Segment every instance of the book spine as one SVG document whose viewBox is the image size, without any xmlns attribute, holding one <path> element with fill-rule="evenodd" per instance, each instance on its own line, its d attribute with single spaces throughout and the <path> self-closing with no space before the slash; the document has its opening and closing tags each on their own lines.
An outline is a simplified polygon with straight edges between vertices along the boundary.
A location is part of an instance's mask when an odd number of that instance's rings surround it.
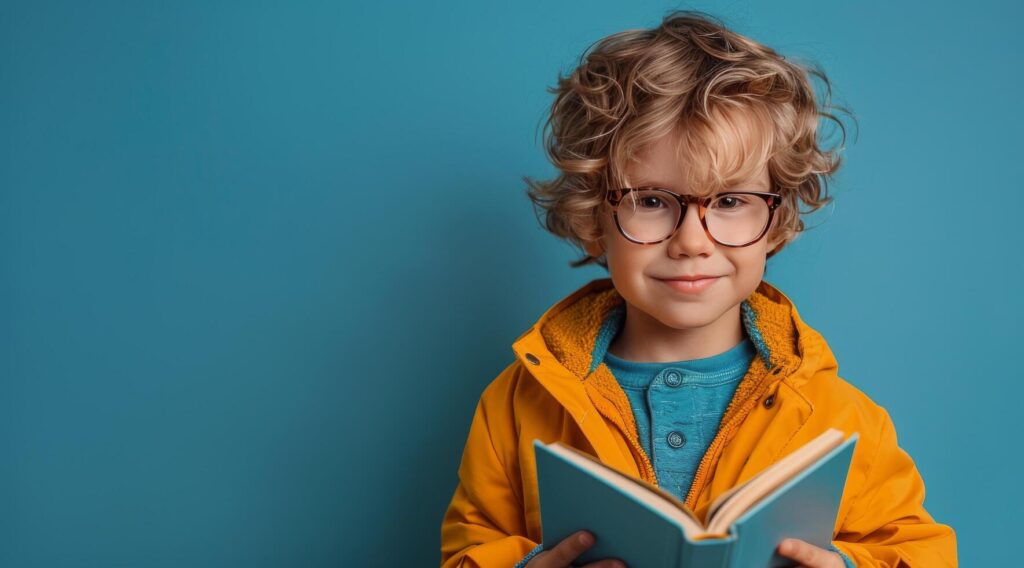
<svg viewBox="0 0 1024 568">
<path fill-rule="evenodd" d="M 734 539 L 720 539 L 722 540 L 690 541 L 684 542 L 682 549 L 682 556 L 679 568 L 729 568 L 730 554 L 734 543 Z"/>
</svg>

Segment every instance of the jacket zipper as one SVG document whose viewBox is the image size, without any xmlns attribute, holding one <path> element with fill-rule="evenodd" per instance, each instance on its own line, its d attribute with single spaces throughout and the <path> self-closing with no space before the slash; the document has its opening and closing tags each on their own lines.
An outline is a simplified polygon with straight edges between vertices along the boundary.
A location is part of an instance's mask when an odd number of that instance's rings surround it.
<svg viewBox="0 0 1024 568">
<path fill-rule="evenodd" d="M 726 425 L 720 429 L 702 458 L 688 492 L 684 503 L 690 510 L 695 510 L 696 500 L 703 490 L 706 484 L 711 462 L 720 452 L 724 445 L 738 429 L 743 420 L 757 407 L 757 402 L 766 390 L 770 390 L 771 386 L 776 381 L 772 381 L 765 387 L 758 389 L 757 395 L 750 398 L 745 403 Z M 780 367 L 779 372 L 783 371 Z"/>
</svg>

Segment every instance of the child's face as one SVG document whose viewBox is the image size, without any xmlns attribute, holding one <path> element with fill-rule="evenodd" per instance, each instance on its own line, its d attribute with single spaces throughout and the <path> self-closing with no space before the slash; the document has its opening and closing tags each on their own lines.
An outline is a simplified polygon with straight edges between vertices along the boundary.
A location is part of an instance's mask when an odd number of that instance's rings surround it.
<svg viewBox="0 0 1024 568">
<path fill-rule="evenodd" d="M 687 206 L 680 228 L 669 238 L 656 244 L 637 244 L 626 239 L 616 227 L 610 208 L 606 205 L 599 217 L 603 236 L 600 241 L 586 245 L 588 253 L 597 257 L 604 249 L 613 284 L 625 301 L 668 327 L 680 330 L 707 326 L 735 308 L 755 290 L 763 277 L 767 254 L 779 241 L 769 240 L 772 230 L 760 240 L 745 247 L 727 247 L 713 241 L 701 225 L 696 206 Z M 669 135 L 653 143 L 639 161 L 625 173 L 632 186 L 651 185 L 665 188 L 681 194 L 703 194 L 686 187 L 686 175 L 675 152 L 676 135 Z M 681 292 L 666 283 L 662 279 L 695 274 L 718 276 L 717 280 L 700 292 Z M 737 187 L 752 191 L 772 191 L 768 171 L 763 166 L 759 172 Z"/>
</svg>

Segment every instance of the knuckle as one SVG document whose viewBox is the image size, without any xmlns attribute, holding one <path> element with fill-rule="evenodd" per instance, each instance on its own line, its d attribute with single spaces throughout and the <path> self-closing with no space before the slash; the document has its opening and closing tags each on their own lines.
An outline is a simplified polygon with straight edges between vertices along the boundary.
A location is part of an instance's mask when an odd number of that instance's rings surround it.
<svg viewBox="0 0 1024 568">
<path fill-rule="evenodd" d="M 817 556 L 813 550 L 803 546 L 799 549 L 799 553 L 796 559 L 802 562 L 807 564 L 815 562 Z"/>
<path fill-rule="evenodd" d="M 543 557 L 543 562 L 538 564 L 536 568 L 559 567 L 563 567 L 568 566 L 586 550 L 590 547 L 593 542 L 585 544 L 579 540 L 582 535 L 590 535 L 585 531 L 580 531 L 570 535 L 559 542 L 549 550 L 537 555 L 536 559 L 541 560 Z"/>
<path fill-rule="evenodd" d="M 572 560 L 578 556 L 579 552 L 577 549 L 578 544 L 571 539 L 567 539 L 563 541 L 552 550 L 552 556 L 560 562 L 567 562 Z"/>
<path fill-rule="evenodd" d="M 528 568 L 556 568 L 565 566 L 565 562 L 561 560 L 555 550 L 552 550 L 545 553 L 538 555 L 535 559 L 537 562 L 536 566 L 531 566 Z"/>
<path fill-rule="evenodd" d="M 567 560 L 563 551 L 563 550 L 556 546 L 543 557 L 543 567 L 554 566 L 564 566 Z"/>
</svg>

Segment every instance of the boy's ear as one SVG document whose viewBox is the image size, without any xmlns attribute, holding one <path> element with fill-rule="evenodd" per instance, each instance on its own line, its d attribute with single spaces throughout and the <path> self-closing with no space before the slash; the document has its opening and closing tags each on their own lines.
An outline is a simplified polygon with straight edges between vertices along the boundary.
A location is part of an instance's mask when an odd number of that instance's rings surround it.
<svg viewBox="0 0 1024 568">
<path fill-rule="evenodd" d="M 785 247 L 786 243 L 786 239 L 781 234 L 776 236 L 773 238 L 769 239 L 768 248 L 768 257 L 778 253 L 781 249 Z"/>
<path fill-rule="evenodd" d="M 597 231 L 598 235 L 594 240 L 584 240 L 582 243 L 584 249 L 588 255 L 594 258 L 599 258 L 605 251 L 604 239 L 606 234 L 605 229 L 602 225 L 601 221 L 600 212 L 595 219 L 598 229 Z"/>
<path fill-rule="evenodd" d="M 588 241 L 584 242 L 584 246 L 586 253 L 592 257 L 596 258 L 600 257 L 604 250 L 603 244 L 598 239 L 593 241 Z"/>
</svg>

